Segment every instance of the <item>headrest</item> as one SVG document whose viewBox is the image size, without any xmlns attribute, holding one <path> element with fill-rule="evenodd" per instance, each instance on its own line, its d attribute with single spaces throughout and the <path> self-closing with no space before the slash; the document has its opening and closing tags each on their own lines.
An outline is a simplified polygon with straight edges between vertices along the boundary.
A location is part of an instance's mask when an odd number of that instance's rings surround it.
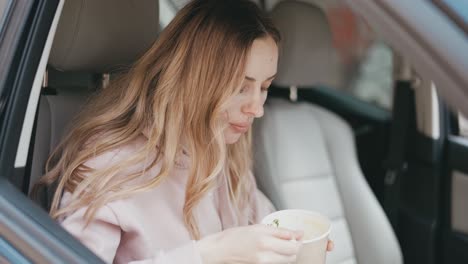
<svg viewBox="0 0 468 264">
<path fill-rule="evenodd" d="M 52 48 L 49 63 L 53 67 L 62 71 L 81 71 L 99 73 L 106 73 L 116 69 L 124 68 L 133 62 L 147 50 L 156 39 L 159 29 L 159 8 L 157 0 L 140 0 L 136 1 L 122 0 L 67 0 L 65 4 L 61 16 Z"/>
<path fill-rule="evenodd" d="M 324 85 L 336 84 L 340 69 L 335 56 L 333 47 L 331 30 L 324 12 L 318 7 L 307 3 L 295 1 L 284 1 L 276 5 L 271 12 L 272 19 L 282 34 L 281 53 L 278 69 L 278 74 L 274 82 L 277 85 L 281 87 L 300 86 L 312 86 L 320 84 Z"/>
</svg>

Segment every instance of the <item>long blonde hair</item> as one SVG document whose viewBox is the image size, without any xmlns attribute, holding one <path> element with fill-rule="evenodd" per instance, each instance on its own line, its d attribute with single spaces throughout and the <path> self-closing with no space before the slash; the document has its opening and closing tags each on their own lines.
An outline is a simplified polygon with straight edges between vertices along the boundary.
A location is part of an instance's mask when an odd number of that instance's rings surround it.
<svg viewBox="0 0 468 264">
<path fill-rule="evenodd" d="M 161 34 L 156 42 L 134 65 L 131 70 L 94 97 L 80 115 L 70 132 L 51 155 L 46 166 L 46 172 L 34 189 L 37 194 L 39 186 L 55 184 L 56 188 L 50 211 L 52 217 L 57 218 L 87 206 L 85 217 L 89 223 L 99 208 L 108 203 L 155 187 L 170 174 L 183 143 L 190 157 L 190 166 L 183 211 L 185 224 L 193 238 L 198 239 L 200 234 L 191 210 L 216 182 L 218 175 L 227 175 L 231 203 L 240 211 L 247 206 L 247 192 L 251 183 L 248 175 L 251 165 L 250 134 L 244 135 L 237 143 L 227 146 L 223 137 L 223 129 L 220 120 L 225 104 L 240 88 L 244 75 L 246 57 L 254 39 L 271 36 L 278 44 L 280 40 L 279 32 L 255 4 L 247 0 L 194 0 L 184 7 Z M 146 131 L 148 139 L 143 148 L 138 150 L 127 160 L 102 169 L 90 168 L 84 164 L 94 157 L 126 145 L 138 138 Z M 160 162 L 162 170 L 148 181 L 134 185 L 129 184 Z M 149 165 L 141 171 L 120 177 L 115 177 L 127 167 L 140 163 Z M 64 191 L 72 193 L 71 202 L 63 208 L 58 204 Z M 156 153 L 154 160 L 147 162 L 150 153 Z"/>
</svg>

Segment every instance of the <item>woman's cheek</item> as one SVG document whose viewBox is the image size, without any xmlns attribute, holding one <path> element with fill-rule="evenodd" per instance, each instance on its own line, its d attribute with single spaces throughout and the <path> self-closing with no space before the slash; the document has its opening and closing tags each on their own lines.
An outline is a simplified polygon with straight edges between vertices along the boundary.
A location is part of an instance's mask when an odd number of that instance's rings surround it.
<svg viewBox="0 0 468 264">
<path fill-rule="evenodd" d="M 225 110 L 222 114 L 221 118 L 223 122 L 228 122 L 229 120 L 229 115 L 228 110 Z"/>
</svg>

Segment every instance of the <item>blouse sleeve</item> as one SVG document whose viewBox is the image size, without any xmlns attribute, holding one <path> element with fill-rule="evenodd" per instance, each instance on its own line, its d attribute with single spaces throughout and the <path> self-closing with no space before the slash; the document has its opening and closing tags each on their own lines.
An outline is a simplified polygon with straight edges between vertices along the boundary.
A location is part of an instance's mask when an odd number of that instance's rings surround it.
<svg viewBox="0 0 468 264">
<path fill-rule="evenodd" d="M 108 206 L 104 206 L 98 210 L 95 216 L 87 226 L 85 224 L 84 215 L 86 208 L 82 208 L 64 219 L 61 224 L 65 229 L 79 240 L 93 252 L 107 263 L 112 263 L 116 254 L 121 238 L 121 229 L 117 218 L 112 208 Z M 153 258 L 129 262 L 132 264 L 186 264 L 193 263 L 202 264 L 200 255 L 193 242 L 191 242 L 171 250 L 157 252 Z"/>
<path fill-rule="evenodd" d="M 108 204 L 96 210 L 96 213 L 88 225 L 86 225 L 85 214 L 87 207 L 83 207 L 76 211 L 59 220 L 63 227 L 93 252 L 107 263 L 112 263 L 119 249 L 122 237 L 122 226 L 119 222 L 119 215 L 112 204 Z M 134 264 L 197 264 L 202 264 L 201 257 L 193 242 L 188 242 L 176 248 L 160 250 L 151 254 L 151 258 L 128 262 Z M 128 153 L 132 153 L 142 146 L 136 145 L 132 148 L 121 149 L 107 152 L 86 162 L 87 166 L 95 169 L 104 168 L 128 158 Z M 71 198 L 71 193 L 65 192 L 63 195 L 60 203 L 61 207 L 66 206 Z M 121 173 L 125 175 L 141 169 L 141 164 L 135 164 L 136 165 L 127 169 L 129 170 Z"/>
</svg>

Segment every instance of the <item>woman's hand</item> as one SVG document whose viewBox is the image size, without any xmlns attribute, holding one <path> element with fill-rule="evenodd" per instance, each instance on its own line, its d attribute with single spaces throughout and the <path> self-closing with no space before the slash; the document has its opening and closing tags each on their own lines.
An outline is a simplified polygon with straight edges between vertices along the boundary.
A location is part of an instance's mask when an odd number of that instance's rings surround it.
<svg viewBox="0 0 468 264">
<path fill-rule="evenodd" d="M 333 250 L 334 248 L 334 242 L 331 240 L 329 240 L 327 246 L 327 251 L 329 251 L 329 252 Z"/>
<path fill-rule="evenodd" d="M 282 264 L 295 262 L 298 253 L 302 245 L 294 240 L 301 240 L 303 233 L 295 231 L 263 225 L 252 225 L 228 229 L 223 231 L 206 237 L 200 240 L 196 243 L 204 264 L 231 263 L 272 263 Z M 328 248 L 330 248 L 330 242 Z"/>
</svg>

